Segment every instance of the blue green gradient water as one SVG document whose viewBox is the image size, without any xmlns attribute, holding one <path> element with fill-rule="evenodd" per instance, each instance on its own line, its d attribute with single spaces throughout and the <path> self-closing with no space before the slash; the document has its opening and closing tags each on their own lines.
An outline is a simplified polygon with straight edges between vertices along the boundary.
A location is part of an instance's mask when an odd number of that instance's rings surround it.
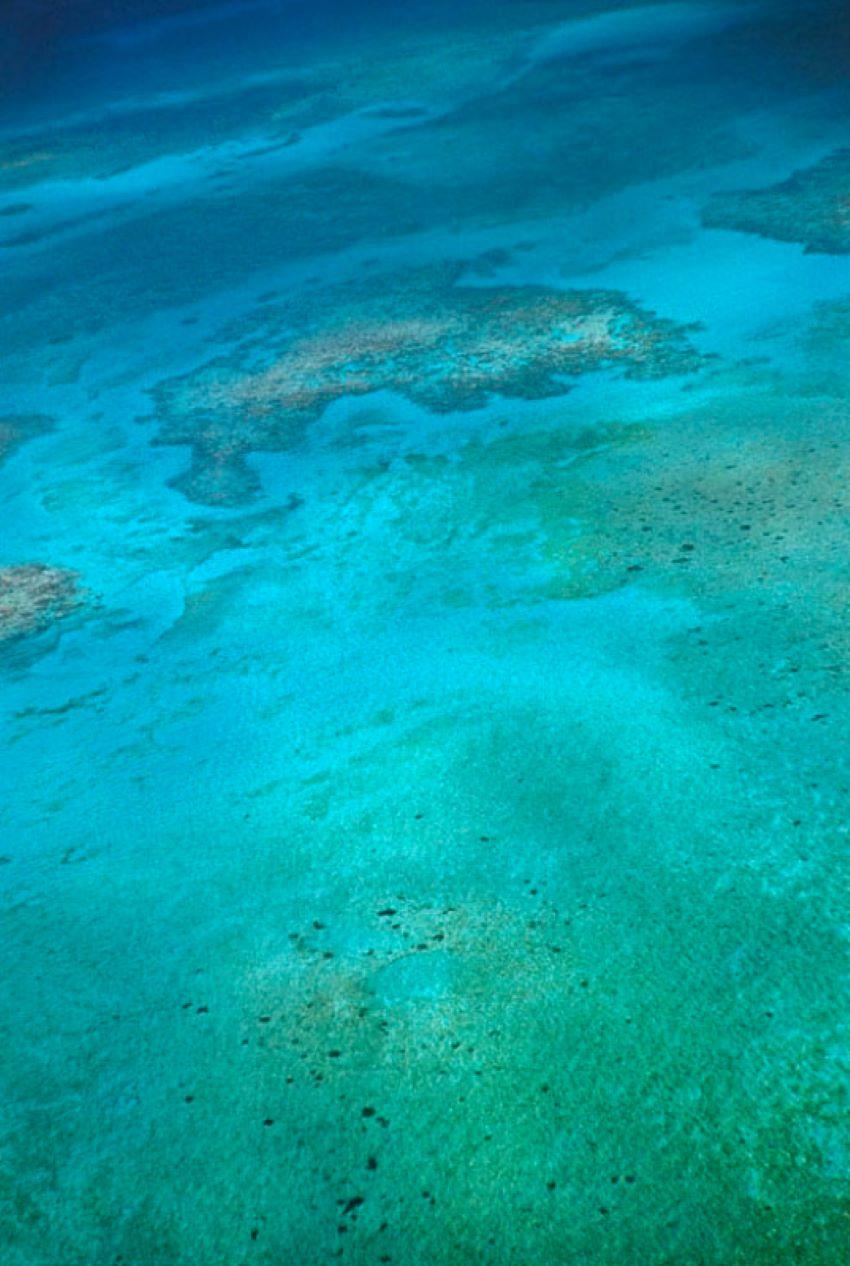
<svg viewBox="0 0 850 1266">
<path fill-rule="evenodd" d="M 3 1266 L 321 1266 L 329 1262 L 509 1266 L 837 1266 L 850 1260 L 848 722 L 850 224 L 845 177 L 849 109 L 844 5 L 673 0 L 635 5 L 553 0 L 404 6 L 245 3 L 81 8 L 72 15 L 14 5 L 0 35 L 6 87 L 0 114 L 0 495 L 0 574 L 14 591 L 14 620 L 0 584 L 2 985 L 0 1211 Z"/>
</svg>

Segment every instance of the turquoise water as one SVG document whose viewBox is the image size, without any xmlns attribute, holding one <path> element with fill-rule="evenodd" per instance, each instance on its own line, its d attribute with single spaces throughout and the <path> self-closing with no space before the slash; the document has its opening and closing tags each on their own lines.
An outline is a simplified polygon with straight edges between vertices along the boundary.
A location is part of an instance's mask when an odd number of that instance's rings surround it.
<svg viewBox="0 0 850 1266">
<path fill-rule="evenodd" d="M 3 1266 L 322 1266 L 329 1262 L 509 1266 L 839 1266 L 850 1261 L 848 788 L 850 535 L 850 91 L 843 5 L 781 2 L 524 0 L 386 6 L 333 2 L 78 5 L 73 14 L 20 0 L 0 23 L 0 347 L 1 1025 L 0 1256 Z"/>
</svg>

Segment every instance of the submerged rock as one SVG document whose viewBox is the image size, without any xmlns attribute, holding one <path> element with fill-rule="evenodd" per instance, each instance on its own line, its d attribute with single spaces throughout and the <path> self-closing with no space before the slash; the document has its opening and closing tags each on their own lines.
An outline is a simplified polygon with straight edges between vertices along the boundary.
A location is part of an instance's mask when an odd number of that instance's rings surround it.
<svg viewBox="0 0 850 1266">
<path fill-rule="evenodd" d="M 809 253 L 850 254 L 850 149 L 840 149 L 815 165 L 795 173 L 787 180 L 766 188 L 719 193 L 710 200 L 703 213 L 703 222 L 707 227 L 731 229 L 781 241 L 802 243 Z"/>
<path fill-rule="evenodd" d="M 212 363 L 189 375 L 162 383 L 155 393 L 161 425 L 159 443 L 192 446 L 192 469 L 176 483 L 191 499 L 222 504 L 243 503 L 257 488 L 244 456 L 253 451 L 283 451 L 301 442 L 308 426 L 336 399 L 393 391 L 438 414 L 482 408 L 493 395 L 536 400 L 568 393 L 575 377 L 605 368 L 618 369 L 631 378 L 653 378 L 693 371 L 702 361 L 689 342 L 686 329 L 648 313 L 620 292 L 604 290 L 561 290 L 539 285 L 462 285 L 460 265 L 406 270 L 359 283 L 329 287 L 295 310 L 262 315 L 257 338 L 242 346 L 238 356 Z"/>
<path fill-rule="evenodd" d="M 76 572 L 40 564 L 23 564 L 0 568 L 0 646 L 21 637 L 39 632 L 68 614 L 79 604 L 80 598 Z"/>
</svg>

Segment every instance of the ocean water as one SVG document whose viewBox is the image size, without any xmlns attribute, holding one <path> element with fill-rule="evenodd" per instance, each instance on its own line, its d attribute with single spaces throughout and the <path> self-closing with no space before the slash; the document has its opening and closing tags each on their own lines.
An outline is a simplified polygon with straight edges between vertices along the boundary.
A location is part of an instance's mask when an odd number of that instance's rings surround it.
<svg viewBox="0 0 850 1266">
<path fill-rule="evenodd" d="M 850 1260 L 850 754 L 850 27 L 838 0 L 420 0 L 403 6 L 336 0 L 181 0 L 65 5 L 13 0 L 0 16 L 0 958 L 0 1261 L 3 1266 L 567 1266 L 845 1266 Z"/>
</svg>

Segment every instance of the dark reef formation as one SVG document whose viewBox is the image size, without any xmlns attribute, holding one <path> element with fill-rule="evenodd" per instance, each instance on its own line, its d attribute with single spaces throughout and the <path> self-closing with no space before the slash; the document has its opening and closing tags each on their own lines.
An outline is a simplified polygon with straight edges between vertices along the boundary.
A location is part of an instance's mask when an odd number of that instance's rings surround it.
<svg viewBox="0 0 850 1266">
<path fill-rule="evenodd" d="M 703 211 L 703 222 L 707 227 L 738 230 L 785 242 L 799 242 L 811 253 L 844 254 L 850 252 L 850 149 L 840 149 L 813 166 L 795 173 L 787 180 L 767 188 L 719 193 L 713 197 Z"/>
<path fill-rule="evenodd" d="M 224 505 L 243 503 L 257 490 L 244 458 L 250 451 L 282 451 L 300 442 L 308 426 L 334 401 L 384 390 L 395 392 L 437 413 L 482 408 L 494 394 L 530 400 L 562 395 L 570 390 L 569 379 L 608 367 L 638 379 L 691 372 L 701 363 L 683 328 L 645 311 L 621 293 L 603 290 L 560 290 L 534 285 L 461 285 L 459 265 L 407 271 L 328 289 L 300 307 L 269 308 L 233 356 L 216 361 L 187 376 L 165 382 L 154 392 L 160 424 L 158 443 L 192 446 L 194 462 L 177 484 L 193 500 Z"/>
<path fill-rule="evenodd" d="M 22 564 L 0 568 L 0 647 L 21 637 L 42 631 L 71 612 L 81 601 L 77 575 L 70 570 L 39 564 Z"/>
</svg>

